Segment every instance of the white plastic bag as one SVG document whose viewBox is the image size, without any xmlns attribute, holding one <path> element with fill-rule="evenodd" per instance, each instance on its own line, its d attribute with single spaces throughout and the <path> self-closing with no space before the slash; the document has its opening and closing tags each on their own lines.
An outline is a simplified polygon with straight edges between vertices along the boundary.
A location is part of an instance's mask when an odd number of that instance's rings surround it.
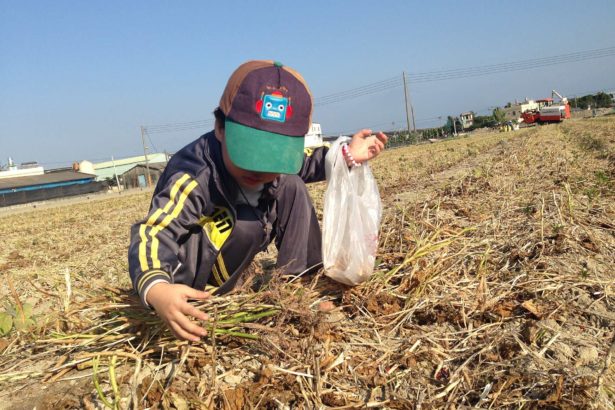
<svg viewBox="0 0 615 410">
<path fill-rule="evenodd" d="M 337 148 L 332 167 L 329 173 L 327 188 L 324 201 L 323 236 L 323 261 L 325 274 L 335 280 L 348 285 L 355 285 L 365 281 L 370 277 L 373 271 L 378 242 L 379 229 L 382 210 L 378 186 L 366 161 L 362 166 L 349 169 L 343 157 L 342 150 Z"/>
</svg>

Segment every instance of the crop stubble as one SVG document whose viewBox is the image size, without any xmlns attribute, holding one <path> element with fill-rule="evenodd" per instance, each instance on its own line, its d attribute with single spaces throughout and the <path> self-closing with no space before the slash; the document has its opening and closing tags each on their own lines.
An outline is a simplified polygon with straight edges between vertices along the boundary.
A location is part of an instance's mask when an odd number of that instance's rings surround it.
<svg viewBox="0 0 615 410">
<path fill-rule="evenodd" d="M 4 283 L 0 295 L 5 302 L 34 304 L 36 327 L 29 332 L 11 333 L 0 340 L 0 407 L 78 408 L 99 406 L 189 408 L 282 408 L 288 404 L 300 408 L 473 408 L 610 408 L 615 396 L 614 344 L 615 312 L 613 290 L 615 258 L 614 194 L 615 160 L 615 119 L 610 117 L 535 128 L 513 133 L 485 133 L 455 140 L 386 151 L 371 165 L 381 190 L 384 210 L 376 272 L 370 281 L 354 288 L 334 284 L 321 274 L 293 281 L 283 280 L 267 265 L 271 255 L 254 264 L 242 292 L 201 304 L 216 320 L 209 324 L 210 336 L 200 343 L 175 342 L 150 312 L 141 308 L 129 289 L 126 258 L 129 225 L 146 214 L 149 197 L 146 193 L 1 217 L 0 274 Z M 322 206 L 323 183 L 309 188 L 319 210 Z M 249 287 L 253 282 L 267 282 L 256 292 Z"/>
</svg>

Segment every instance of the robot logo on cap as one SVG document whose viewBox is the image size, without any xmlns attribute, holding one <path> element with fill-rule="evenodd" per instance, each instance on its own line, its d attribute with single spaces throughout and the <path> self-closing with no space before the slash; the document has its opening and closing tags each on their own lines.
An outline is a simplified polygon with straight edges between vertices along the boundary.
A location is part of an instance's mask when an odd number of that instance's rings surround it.
<svg viewBox="0 0 615 410">
<path fill-rule="evenodd" d="M 292 107 L 289 98 L 284 97 L 281 92 L 275 91 L 270 94 L 263 93 L 260 100 L 257 101 L 255 107 L 257 112 L 259 112 L 262 119 L 271 121 L 284 122 L 292 117 Z"/>
</svg>

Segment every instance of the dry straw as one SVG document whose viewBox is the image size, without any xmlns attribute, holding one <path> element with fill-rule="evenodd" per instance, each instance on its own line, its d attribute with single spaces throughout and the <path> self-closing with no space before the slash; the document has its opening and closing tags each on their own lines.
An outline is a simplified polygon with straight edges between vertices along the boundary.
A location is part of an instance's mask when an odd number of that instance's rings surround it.
<svg viewBox="0 0 615 410">
<path fill-rule="evenodd" d="M 383 219 L 378 264 L 372 280 L 353 288 L 341 286 L 321 275 L 290 282 L 258 267 L 240 292 L 197 305 L 215 319 L 205 324 L 211 335 L 200 343 L 176 342 L 152 312 L 140 307 L 126 285 L 118 278 L 124 278 L 125 262 L 99 250 L 122 250 L 127 244 L 115 230 L 124 231 L 146 208 L 146 194 L 93 205 L 87 209 L 47 210 L 47 218 L 71 218 L 97 240 L 59 259 L 62 248 L 27 251 L 32 259 L 46 265 L 10 267 L 26 256 L 19 246 L 24 236 L 13 234 L 19 216 L 5 216 L 3 224 L 9 248 L 1 254 L 20 296 L 5 295 L 16 304 L 20 297 L 44 306 L 43 299 L 57 299 L 36 317 L 37 327 L 30 332 L 13 332 L 2 340 L 0 383 L 3 400 L 20 396 L 32 403 L 44 401 L 53 407 L 164 408 L 418 408 L 612 408 L 615 395 L 615 305 L 613 268 L 615 264 L 614 153 L 615 119 L 608 117 L 507 133 L 485 133 L 466 138 L 385 152 L 374 165 L 386 211 Z M 101 210 L 118 218 L 87 228 L 85 222 Z M 44 273 L 69 267 L 71 282 L 55 282 Z M 57 241 L 69 234 L 49 225 L 47 232 Z M 311 191 L 317 203 L 322 199 L 322 184 Z M 249 288 L 255 281 L 267 283 L 255 291 Z M 100 231 L 106 231 L 111 239 L 100 240 Z M 68 397 L 53 386 L 74 392 Z M 27 214 L 37 218 L 43 211 Z"/>
</svg>

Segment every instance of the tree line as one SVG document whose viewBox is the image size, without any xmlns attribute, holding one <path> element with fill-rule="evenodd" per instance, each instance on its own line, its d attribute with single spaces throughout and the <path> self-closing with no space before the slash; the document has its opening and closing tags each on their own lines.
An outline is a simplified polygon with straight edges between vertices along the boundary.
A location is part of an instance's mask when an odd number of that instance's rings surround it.
<svg viewBox="0 0 615 410">
<path fill-rule="evenodd" d="M 580 97 L 575 97 L 569 100 L 571 107 L 576 108 L 586 109 L 591 108 L 607 108 L 612 106 L 614 101 L 611 94 L 609 94 L 602 92 L 598 92 L 600 93 L 587 95 Z"/>
</svg>

